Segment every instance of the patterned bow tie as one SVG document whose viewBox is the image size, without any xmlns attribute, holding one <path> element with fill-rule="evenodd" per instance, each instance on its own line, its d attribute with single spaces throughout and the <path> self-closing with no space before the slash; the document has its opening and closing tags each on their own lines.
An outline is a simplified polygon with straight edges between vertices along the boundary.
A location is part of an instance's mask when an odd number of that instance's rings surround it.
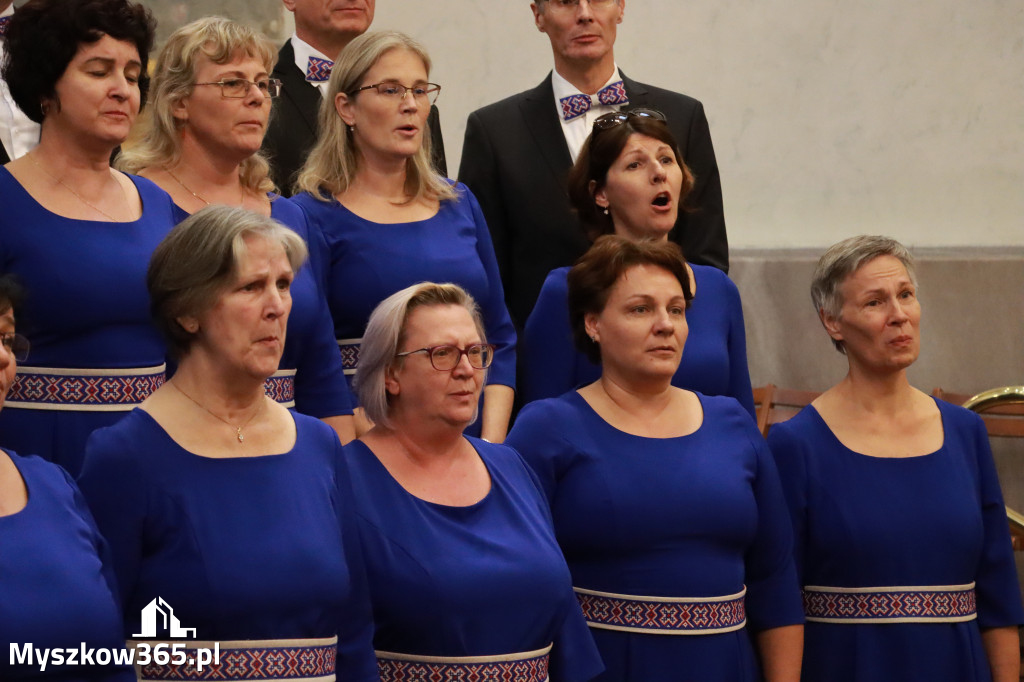
<svg viewBox="0 0 1024 682">
<path fill-rule="evenodd" d="M 569 121 L 581 116 L 591 109 L 593 105 L 593 97 L 585 94 L 575 94 L 559 100 L 561 106 L 563 119 Z M 624 105 L 629 103 L 623 82 L 620 80 L 605 87 L 597 92 L 597 102 L 602 105 Z"/>
<path fill-rule="evenodd" d="M 8 16 L 0 18 L 0 37 L 6 36 L 9 24 L 12 17 L 11 16 Z"/>
<path fill-rule="evenodd" d="M 330 60 L 310 56 L 305 76 L 305 81 L 316 83 L 322 83 L 328 81 L 330 77 L 334 62 Z"/>
</svg>

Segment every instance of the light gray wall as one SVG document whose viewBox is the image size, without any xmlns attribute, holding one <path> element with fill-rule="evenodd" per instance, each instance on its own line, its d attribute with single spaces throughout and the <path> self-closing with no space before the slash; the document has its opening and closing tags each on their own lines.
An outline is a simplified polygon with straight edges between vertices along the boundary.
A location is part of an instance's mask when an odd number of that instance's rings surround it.
<svg viewBox="0 0 1024 682">
<path fill-rule="evenodd" d="M 627 0 L 616 51 L 619 64 L 630 77 L 690 94 L 704 101 L 720 162 L 730 243 L 741 248 L 822 247 L 858 232 L 884 233 L 918 246 L 1024 246 L 1024 7 L 1019 0 L 899 0 L 877 3 L 810 0 Z M 534 29 L 528 0 L 378 0 L 374 28 L 400 29 L 423 41 L 435 60 L 433 79 L 445 86 L 439 101 L 450 173 L 457 173 L 466 116 L 474 109 L 538 84 L 553 64 L 547 38 Z M 190 18 L 214 11 L 257 22 L 278 40 L 291 33 L 290 16 L 277 0 L 211 0 L 206 3 L 150 0 L 146 4 L 163 8 L 162 15 Z"/>
</svg>

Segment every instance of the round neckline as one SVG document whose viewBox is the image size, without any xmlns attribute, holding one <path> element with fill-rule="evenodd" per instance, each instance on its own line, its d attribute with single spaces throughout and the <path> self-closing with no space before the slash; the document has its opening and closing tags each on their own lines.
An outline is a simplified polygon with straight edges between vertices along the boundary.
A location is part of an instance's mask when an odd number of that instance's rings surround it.
<svg viewBox="0 0 1024 682">
<path fill-rule="evenodd" d="M 292 419 L 295 429 L 295 441 L 287 451 L 279 453 L 271 453 L 259 455 L 249 455 L 234 457 L 212 457 L 199 454 L 185 448 L 174 439 L 150 413 L 136 406 L 132 411 L 142 414 L 150 426 L 155 428 L 164 440 L 173 445 L 176 450 L 198 460 L 217 462 L 263 460 L 280 458 L 294 453 L 299 441 L 299 425 L 290 411 L 288 416 Z"/>
<path fill-rule="evenodd" d="M 947 426 L 945 417 L 940 406 L 936 404 L 940 417 L 943 434 L 942 444 L 935 450 L 924 454 L 901 457 L 886 457 L 868 454 L 856 451 L 849 447 L 839 439 L 813 405 L 809 404 L 807 406 L 820 426 L 837 445 L 841 447 L 843 451 L 860 458 L 879 461 L 896 461 L 919 460 L 935 457 L 945 451 L 947 440 Z"/>
<path fill-rule="evenodd" d="M 444 201 L 439 201 L 438 209 L 435 213 L 428 217 L 420 220 L 393 222 L 380 222 L 371 220 L 356 213 L 340 202 L 333 194 L 331 198 L 335 205 L 341 208 L 349 215 L 369 225 L 384 226 L 419 225 L 435 220 L 442 213 Z"/>
<path fill-rule="evenodd" d="M 407 489 L 396 479 L 368 445 L 361 440 L 352 441 L 361 446 L 374 463 L 394 486 L 412 500 L 441 510 L 470 511 L 481 507 L 490 499 L 496 486 L 495 477 L 490 465 L 470 438 L 462 436 L 469 443 L 485 467 L 489 478 L 490 485 L 487 492 L 480 500 L 468 505 L 449 505 L 424 499 L 414 494 Z"/>
<path fill-rule="evenodd" d="M 707 411 L 704 402 L 704 396 L 700 393 L 696 391 L 691 391 L 697 398 L 701 408 L 701 423 L 695 430 L 685 435 L 663 437 L 643 436 L 624 431 L 613 425 L 603 418 L 585 398 L 580 394 L 578 389 L 574 389 L 571 393 L 574 398 L 582 403 L 585 407 L 599 422 L 612 431 L 623 436 L 640 439 L 647 441 L 656 441 L 667 442 L 694 437 L 701 433 L 705 426 L 707 421 L 706 416 Z"/>
<path fill-rule="evenodd" d="M 4 172 L 6 172 L 11 182 L 40 210 L 57 219 L 68 221 L 84 223 L 93 223 L 101 225 L 134 225 L 141 221 L 145 215 L 146 208 L 145 199 L 141 190 L 135 180 L 137 176 L 125 173 L 125 175 L 132 184 L 139 198 L 140 206 L 140 215 L 138 219 L 127 221 L 110 221 L 73 218 L 61 215 L 43 206 L 14 176 L 9 170 L 0 166 Z"/>
</svg>

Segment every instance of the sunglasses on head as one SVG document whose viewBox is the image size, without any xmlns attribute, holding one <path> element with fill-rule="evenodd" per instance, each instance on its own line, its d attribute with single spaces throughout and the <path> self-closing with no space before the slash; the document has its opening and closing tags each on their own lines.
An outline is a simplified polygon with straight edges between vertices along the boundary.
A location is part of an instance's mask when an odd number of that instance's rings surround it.
<svg viewBox="0 0 1024 682">
<path fill-rule="evenodd" d="M 625 123 L 631 119 L 645 119 L 649 118 L 665 122 L 667 117 L 661 112 L 653 109 L 639 108 L 626 111 L 614 112 L 602 115 L 595 120 L 593 126 L 594 130 L 606 130 Z"/>
</svg>

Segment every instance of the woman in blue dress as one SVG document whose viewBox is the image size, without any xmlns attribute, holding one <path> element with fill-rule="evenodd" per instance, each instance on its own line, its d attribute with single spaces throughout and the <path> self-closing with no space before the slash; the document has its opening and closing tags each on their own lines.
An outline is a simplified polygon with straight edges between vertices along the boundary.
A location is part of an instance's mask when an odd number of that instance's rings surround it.
<svg viewBox="0 0 1024 682">
<path fill-rule="evenodd" d="M 153 649 L 184 629 L 192 639 L 216 643 L 221 657 L 206 679 L 240 680 L 301 677 L 361 681 L 376 680 L 370 617 L 347 476 L 336 432 L 320 421 L 288 410 L 263 392 L 264 379 L 276 372 L 285 343 L 291 284 L 307 253 L 301 237 L 269 218 L 240 208 L 211 205 L 177 225 L 154 253 L 147 278 L 155 317 L 180 362 L 173 378 L 116 425 L 96 431 L 89 440 L 80 485 L 112 550 L 127 632 Z M 195 673 L 178 660 L 166 663 L 155 659 L 139 668 L 140 679 L 185 679 Z M 173 616 L 170 632 L 155 623 L 154 608 Z M 193 641 L 188 646 L 209 650 Z"/>
<path fill-rule="evenodd" d="M 42 126 L 38 147 L 0 169 L 0 194 L 5 204 L 0 216 L 0 270 L 17 275 L 31 295 L 24 307 L 21 326 L 33 345 L 33 365 L 22 367 L 0 419 L 0 431 L 13 449 L 40 455 L 77 475 L 86 438 L 93 429 L 113 423 L 149 395 L 164 380 L 166 347 L 150 320 L 144 280 L 149 255 L 175 222 L 172 200 L 151 181 L 118 173 L 109 167 L 110 154 L 127 136 L 146 93 L 148 54 L 154 34 L 148 10 L 127 0 L 35 0 L 19 8 L 9 24 L 3 76 L 18 107 Z"/>
<path fill-rule="evenodd" d="M 779 468 L 793 519 L 797 568 L 803 589 L 807 621 L 803 680 L 836 682 L 926 680 L 930 682 L 1018 681 L 1020 664 L 1018 631 L 1024 616 L 1002 498 L 984 424 L 978 415 L 927 396 L 910 385 L 906 372 L 919 353 L 921 315 L 912 256 L 900 243 L 883 236 L 858 236 L 833 245 L 819 260 L 811 287 L 812 299 L 825 329 L 850 366 L 847 376 L 789 421 L 772 427 L 768 439 Z"/>
<path fill-rule="evenodd" d="M 270 78 L 278 53 L 266 37 L 241 24 L 217 16 L 193 21 L 171 34 L 157 59 L 153 81 L 153 102 L 145 111 L 118 159 L 118 167 L 150 179 L 171 195 L 182 218 L 210 204 L 236 205 L 269 216 L 291 228 L 307 241 L 311 261 L 297 273 L 291 288 L 293 304 L 288 326 L 288 342 L 278 371 L 267 382 L 267 392 L 285 405 L 329 423 L 346 443 L 354 437 L 352 402 L 343 371 L 324 291 L 325 246 L 318 232 L 310 234 L 302 210 L 274 193 L 267 162 L 259 152 L 274 99 L 280 92 L 281 82 Z"/>
<path fill-rule="evenodd" d="M 75 483 L 63 469 L 38 457 L 22 457 L 12 451 L 0 451 L 0 642 L 17 648 L 6 652 L 0 663 L 0 677 L 6 681 L 51 680 L 55 682 L 131 682 L 136 679 L 130 666 L 111 663 L 114 650 L 124 656 L 124 639 L 115 580 L 107 548 Z M 23 297 L 10 276 L 0 277 L 0 405 L 6 397 L 16 375 L 17 361 L 26 359 L 30 342 L 15 331 L 15 311 Z M 89 649 L 105 651 L 93 665 L 67 665 L 51 656 L 53 650 L 77 649 L 84 644 Z"/>
<path fill-rule="evenodd" d="M 515 374 L 515 332 L 508 313 L 490 235 L 478 203 L 466 187 L 443 178 L 431 166 L 427 116 L 441 87 L 428 82 L 430 61 L 424 47 L 401 33 L 372 31 L 355 39 L 343 50 L 333 68 L 319 122 L 320 137 L 298 179 L 295 200 L 306 211 L 312 228 L 322 232 L 330 252 L 327 295 L 347 375 L 354 376 L 359 361 L 359 345 L 370 314 L 379 302 L 399 289 L 423 281 L 452 282 L 463 286 L 480 304 L 488 337 L 498 348 L 483 396 L 480 424 L 471 427 L 489 441 L 500 442 L 506 433 L 511 412 Z M 366 424 L 356 426 L 361 434 Z"/>
<path fill-rule="evenodd" d="M 476 416 L 479 395 L 494 356 L 473 298 L 457 285 L 426 283 L 411 286 L 386 298 L 369 317 L 356 384 L 360 401 L 376 426 L 347 448 L 376 629 L 374 640 L 382 680 L 516 680 L 527 682 L 590 680 L 602 667 L 573 593 L 568 569 L 555 540 L 548 507 L 535 477 L 521 457 L 510 448 L 463 435 L 463 430 Z"/>
<path fill-rule="evenodd" d="M 665 242 L 694 181 L 660 112 L 642 109 L 604 115 L 595 121 L 593 133 L 585 142 L 569 177 L 569 196 L 591 240 L 603 234 L 616 234 L 631 240 L 648 239 Z M 738 400 L 754 417 L 754 405 L 747 363 L 745 332 L 740 295 L 734 283 L 720 269 L 687 263 L 691 290 L 696 296 L 686 315 L 689 333 L 685 350 L 672 385 L 710 395 L 728 395 Z M 557 396 L 576 387 L 596 381 L 601 367 L 574 348 L 568 314 L 566 279 L 569 267 L 551 270 L 527 321 L 521 338 L 522 396 L 525 402 Z M 663 154 L 648 163 L 669 164 L 682 173 L 661 173 L 651 182 L 628 192 L 617 191 L 613 179 L 623 167 L 641 171 L 638 153 L 645 141 L 664 144 Z"/>
<path fill-rule="evenodd" d="M 601 680 L 663 682 L 689 680 L 794 682 L 799 679 L 802 617 L 791 549 L 791 529 L 781 488 L 769 451 L 749 415 L 733 397 L 703 395 L 671 385 L 687 339 L 686 311 L 691 298 L 690 281 L 679 247 L 671 242 L 632 241 L 613 235 L 601 236 L 568 274 L 570 318 L 577 346 L 602 365 L 598 381 L 556 398 L 535 401 L 523 408 L 507 440 L 533 467 L 551 504 L 557 538 L 572 572 L 573 584 L 607 669 Z M 680 173 L 678 166 L 655 168 L 662 155 L 657 146 L 644 152 L 646 170 L 636 178 L 637 186 L 650 183 L 650 175 Z"/>
</svg>

